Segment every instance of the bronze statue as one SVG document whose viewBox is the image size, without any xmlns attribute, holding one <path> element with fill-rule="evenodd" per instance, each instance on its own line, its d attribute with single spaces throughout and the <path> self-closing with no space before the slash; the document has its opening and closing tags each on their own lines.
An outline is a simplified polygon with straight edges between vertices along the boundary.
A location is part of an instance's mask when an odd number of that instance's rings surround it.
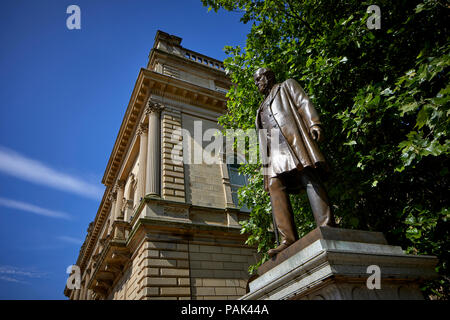
<svg viewBox="0 0 450 320">
<path fill-rule="evenodd" d="M 293 78 L 276 85 L 274 72 L 267 68 L 259 68 L 254 75 L 255 83 L 259 90 L 265 97 L 257 112 L 256 121 L 256 128 L 259 129 L 260 153 L 263 159 L 264 187 L 270 194 L 274 224 L 281 236 L 281 244 L 276 248 L 268 251 L 270 258 L 285 249 L 299 238 L 295 224 L 289 194 L 296 193 L 305 188 L 317 226 L 335 226 L 334 218 L 326 191 L 317 173 L 318 168 L 327 170 L 327 164 L 317 145 L 323 138 L 320 120 L 316 110 L 300 85 Z M 271 148 L 270 130 L 279 134 L 279 148 Z M 263 132 L 267 132 L 267 138 Z"/>
</svg>

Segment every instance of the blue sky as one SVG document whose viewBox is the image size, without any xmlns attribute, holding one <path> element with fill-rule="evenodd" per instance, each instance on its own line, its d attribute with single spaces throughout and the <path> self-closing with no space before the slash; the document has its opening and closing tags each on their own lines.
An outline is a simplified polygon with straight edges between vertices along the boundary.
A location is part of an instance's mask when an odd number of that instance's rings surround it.
<svg viewBox="0 0 450 320">
<path fill-rule="evenodd" d="M 158 29 L 183 38 L 182 46 L 221 60 L 226 57 L 222 49 L 226 45 L 244 45 L 250 26 L 239 23 L 239 14 L 222 11 L 215 13 L 202 6 L 200 0 L 159 1 L 155 0 L 75 0 L 71 1 L 51 0 L 3 0 L 0 13 L 0 166 L 0 299 L 65 299 L 63 291 L 67 277 L 66 268 L 75 263 L 89 223 L 94 219 L 104 189 L 101 180 L 140 68 L 146 66 L 149 52 Z M 68 30 L 66 26 L 67 6 L 77 4 L 81 10 L 81 30 Z"/>
</svg>

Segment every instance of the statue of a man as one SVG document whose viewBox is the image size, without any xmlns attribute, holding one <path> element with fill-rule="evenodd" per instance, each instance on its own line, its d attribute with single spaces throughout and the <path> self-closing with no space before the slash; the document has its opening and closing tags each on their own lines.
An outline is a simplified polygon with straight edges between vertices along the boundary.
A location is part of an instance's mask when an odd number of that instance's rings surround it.
<svg viewBox="0 0 450 320">
<path fill-rule="evenodd" d="M 316 171 L 327 168 L 325 160 L 317 145 L 323 138 L 320 120 L 316 110 L 300 85 L 294 79 L 289 79 L 280 84 L 276 84 L 274 72 L 267 68 L 259 68 L 254 75 L 255 83 L 259 90 L 265 97 L 257 112 L 256 121 L 256 128 L 259 129 L 260 153 L 263 161 L 264 185 L 265 190 L 269 192 L 274 220 L 282 241 L 277 248 L 268 251 L 270 258 L 285 249 L 299 238 L 295 224 L 289 194 L 296 193 L 305 188 L 317 226 L 336 226 L 326 191 Z M 280 139 L 270 141 L 278 135 Z M 267 136 L 263 133 L 267 131 Z"/>
</svg>

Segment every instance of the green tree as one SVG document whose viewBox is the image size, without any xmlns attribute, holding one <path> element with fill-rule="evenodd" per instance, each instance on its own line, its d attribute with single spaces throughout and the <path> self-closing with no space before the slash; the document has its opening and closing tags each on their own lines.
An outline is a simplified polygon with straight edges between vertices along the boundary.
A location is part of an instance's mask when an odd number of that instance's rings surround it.
<svg viewBox="0 0 450 320">
<path fill-rule="evenodd" d="M 229 91 L 228 112 L 218 120 L 224 128 L 253 128 L 256 111 L 262 99 L 253 83 L 253 73 L 258 67 L 267 66 L 274 70 L 280 82 L 292 77 L 299 82 L 313 101 L 321 116 L 326 140 L 320 147 L 333 170 L 326 184 L 340 227 L 380 231 L 385 234 L 389 242 L 406 248 L 408 253 L 435 255 L 439 257 L 438 271 L 441 278 L 425 285 L 424 292 L 444 299 L 449 297 L 448 259 L 449 251 L 449 175 L 450 81 L 449 1 L 421 0 L 380 0 L 375 3 L 381 8 L 381 29 L 369 29 L 366 23 L 371 14 L 366 10 L 374 1 L 298 0 L 202 0 L 203 4 L 216 11 L 221 8 L 242 13 L 241 22 L 253 24 L 244 48 L 226 46 L 225 51 L 229 56 L 225 61 L 226 69 L 235 85 Z M 262 254 L 275 244 L 270 228 L 271 220 L 269 197 L 263 190 L 261 175 L 257 165 L 242 166 L 242 172 L 250 176 L 249 185 L 239 190 L 240 201 L 251 209 L 250 218 L 242 224 L 242 231 L 249 234 L 248 244 L 256 245 Z M 306 195 L 291 196 L 300 237 L 315 228 Z M 251 273 L 267 256 L 260 263 L 250 268 Z"/>
</svg>

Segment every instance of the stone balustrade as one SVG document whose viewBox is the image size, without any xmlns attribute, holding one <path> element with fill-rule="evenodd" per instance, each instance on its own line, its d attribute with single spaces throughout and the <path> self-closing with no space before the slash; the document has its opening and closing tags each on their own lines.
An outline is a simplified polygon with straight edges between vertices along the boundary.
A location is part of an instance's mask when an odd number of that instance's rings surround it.
<svg viewBox="0 0 450 320">
<path fill-rule="evenodd" d="M 213 59 L 209 57 L 205 56 L 189 50 L 183 50 L 184 56 L 184 57 L 188 59 L 210 67 L 218 70 L 225 71 L 225 69 L 222 63 L 218 60 Z"/>
</svg>

